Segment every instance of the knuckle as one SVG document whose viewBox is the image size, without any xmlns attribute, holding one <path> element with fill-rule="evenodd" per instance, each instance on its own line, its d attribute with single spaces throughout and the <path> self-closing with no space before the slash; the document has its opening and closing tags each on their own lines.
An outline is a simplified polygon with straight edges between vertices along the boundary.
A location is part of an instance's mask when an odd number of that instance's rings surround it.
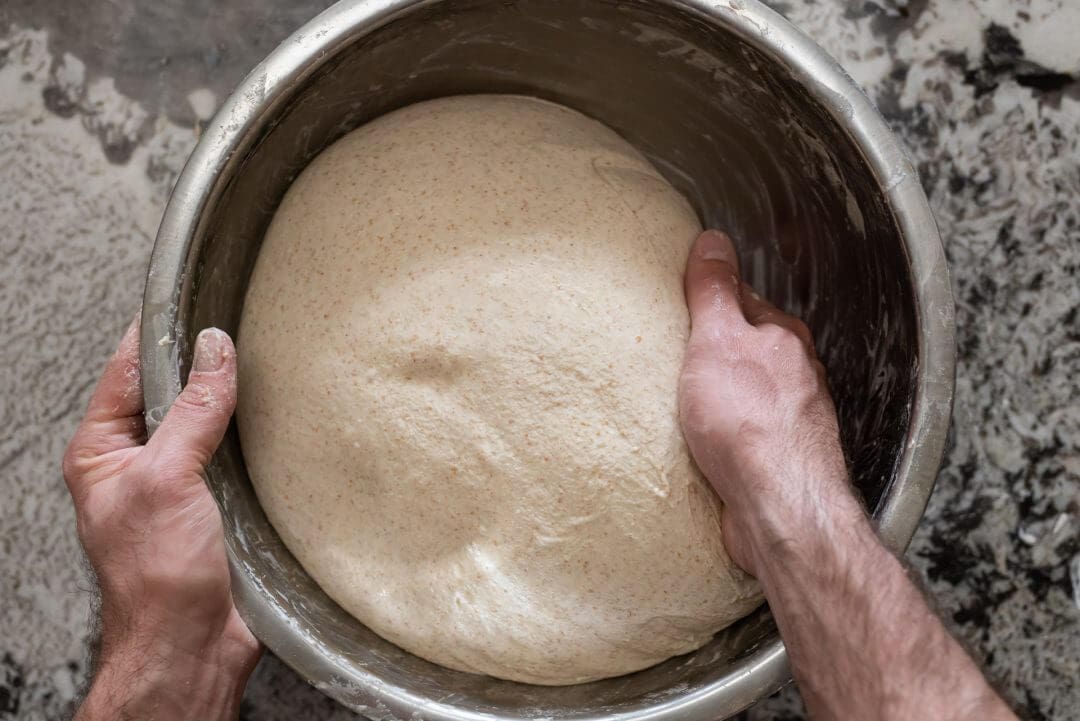
<svg viewBox="0 0 1080 721">
<path fill-rule="evenodd" d="M 210 384 L 198 381 L 188 384 L 174 402 L 173 408 L 183 411 L 192 411 L 200 413 L 210 410 L 219 410 L 222 406 L 222 392 Z"/>
<path fill-rule="evenodd" d="M 758 336 L 763 344 L 767 346 L 774 345 L 780 342 L 785 333 L 784 329 L 775 323 L 767 322 L 758 326 Z"/>
<path fill-rule="evenodd" d="M 802 358 L 805 354 L 805 346 L 803 341 L 796 332 L 786 331 L 781 337 L 780 342 L 781 350 L 787 355 Z"/>
<path fill-rule="evenodd" d="M 796 318 L 794 318 L 791 323 L 792 331 L 801 339 L 808 342 L 812 341 L 812 333 L 808 325 L 803 320 Z"/>
<path fill-rule="evenodd" d="M 722 259 L 712 259 L 703 261 L 705 267 L 710 274 L 726 281 L 733 279 L 738 283 L 737 272 L 735 266 L 730 261 Z"/>
<path fill-rule="evenodd" d="M 738 294 L 739 280 L 736 271 L 731 265 L 723 261 L 710 261 L 710 266 L 707 273 L 698 288 L 706 299 L 713 300 Z"/>
<path fill-rule="evenodd" d="M 69 484 L 80 476 L 80 461 L 75 450 L 69 447 L 64 454 L 61 465 L 62 475 Z"/>
<path fill-rule="evenodd" d="M 200 417 L 223 415 L 231 415 L 235 402 L 236 390 L 232 384 L 199 378 L 191 380 L 174 402 L 170 414 L 175 409 L 181 415 L 187 415 Z"/>
<path fill-rule="evenodd" d="M 765 350 L 774 354 L 779 353 L 786 356 L 797 348 L 801 349 L 802 343 L 796 334 L 789 329 L 774 323 L 768 323 L 761 326 L 761 338 L 765 346 Z"/>
<path fill-rule="evenodd" d="M 84 449 L 77 436 L 68 446 L 62 459 L 61 465 L 62 475 L 69 486 L 81 480 L 90 471 L 94 458 Z"/>
</svg>

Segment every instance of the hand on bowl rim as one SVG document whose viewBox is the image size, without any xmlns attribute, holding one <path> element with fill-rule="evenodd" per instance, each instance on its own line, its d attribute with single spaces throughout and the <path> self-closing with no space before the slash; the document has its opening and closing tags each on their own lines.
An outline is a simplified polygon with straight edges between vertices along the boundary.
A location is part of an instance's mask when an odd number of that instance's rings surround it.
<svg viewBox="0 0 1080 721">
<path fill-rule="evenodd" d="M 139 362 L 139 317 L 135 318 L 104 370 L 85 415 L 63 458 L 63 474 L 75 504 L 78 533 L 100 588 L 100 639 L 94 680 L 77 720 L 116 718 L 120 708 L 131 717 L 226 718 L 238 704 L 247 678 L 261 654 L 261 646 L 239 617 L 232 600 L 221 516 L 201 474 L 224 434 L 236 401 L 236 352 L 228 335 L 217 329 L 205 329 L 196 340 L 192 370 L 186 386 L 151 439 L 146 441 Z"/>
</svg>

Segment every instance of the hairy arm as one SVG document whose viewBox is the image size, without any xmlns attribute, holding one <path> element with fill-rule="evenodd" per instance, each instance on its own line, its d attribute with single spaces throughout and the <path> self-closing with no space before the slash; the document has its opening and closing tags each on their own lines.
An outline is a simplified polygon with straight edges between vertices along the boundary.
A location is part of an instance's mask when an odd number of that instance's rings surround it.
<svg viewBox="0 0 1080 721">
<path fill-rule="evenodd" d="M 234 721 L 237 717 L 247 675 L 250 668 L 249 661 L 235 657 L 230 658 L 225 644 L 211 643 L 202 648 L 182 648 L 183 644 L 161 638 L 157 629 L 132 639 L 131 644 L 112 644 L 111 648 L 103 648 L 91 687 L 75 716 L 75 721 L 118 721 L 158 719 L 172 721 Z"/>
<path fill-rule="evenodd" d="M 750 533 L 754 571 L 763 586 L 786 646 L 794 673 L 808 709 L 815 719 L 881 719 L 889 721 L 935 719 L 1003 720 L 1016 718 L 985 680 L 979 668 L 945 629 L 907 574 L 902 564 L 882 546 L 864 513 L 849 492 L 815 502 L 798 517 L 776 517 L 765 523 L 766 512 L 755 513 Z"/>
<path fill-rule="evenodd" d="M 957 641 L 950 636 L 897 559 L 884 548 L 849 485 L 835 411 L 807 326 L 763 300 L 740 280 L 734 247 L 725 235 L 709 230 L 697 240 L 687 263 L 686 290 L 693 326 L 680 386 L 680 409 L 684 432 L 696 462 L 724 501 L 723 529 L 726 547 L 736 562 L 759 579 L 786 645 L 796 682 L 815 721 L 874 719 L 881 721 L 922 721 L 929 719 L 1004 721 L 1016 718 Z"/>
</svg>

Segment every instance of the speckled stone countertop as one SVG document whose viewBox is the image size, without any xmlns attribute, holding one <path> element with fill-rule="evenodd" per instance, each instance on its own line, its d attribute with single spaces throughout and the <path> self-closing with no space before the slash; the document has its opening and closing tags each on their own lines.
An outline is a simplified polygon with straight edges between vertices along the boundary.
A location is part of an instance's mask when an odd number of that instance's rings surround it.
<svg viewBox="0 0 1080 721">
<path fill-rule="evenodd" d="M 790 0 L 772 3 L 837 57 L 877 104 L 916 160 L 951 261 L 957 308 L 959 363 L 952 440 L 933 498 L 907 556 L 945 618 L 1020 711 L 1032 720 L 1080 718 L 1080 213 L 1080 4 L 1074 0 Z M 101 366 L 139 302 L 146 264 L 167 192 L 204 122 L 236 81 L 289 32 L 330 3 L 325 0 L 164 0 L 148 4 L 127 0 L 7 0 L 0 5 L 0 270 L 0 546 L 0 719 L 59 719 L 70 711 L 85 679 L 90 595 L 58 462 Z M 249 685 L 241 718 L 344 720 L 354 718 L 268 655 Z M 798 694 L 791 687 L 746 712 L 746 721 L 802 719 Z"/>
</svg>

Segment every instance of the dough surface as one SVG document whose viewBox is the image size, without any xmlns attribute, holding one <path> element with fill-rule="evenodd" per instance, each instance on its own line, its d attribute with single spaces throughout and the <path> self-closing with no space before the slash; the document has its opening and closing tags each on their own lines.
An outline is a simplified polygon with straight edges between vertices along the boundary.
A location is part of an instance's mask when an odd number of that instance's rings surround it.
<svg viewBox="0 0 1080 721">
<path fill-rule="evenodd" d="M 681 286 L 688 247 L 701 228 L 689 204 L 636 150 L 607 127 L 562 106 L 519 96 L 461 96 L 417 104 L 379 118 L 349 134 L 318 156 L 292 185 L 268 229 L 248 291 L 239 334 L 240 388 L 238 418 L 245 457 L 259 500 L 289 549 L 329 595 L 371 629 L 408 651 L 449 667 L 530 683 L 569 684 L 627 673 L 694 649 L 760 603 L 757 584 L 733 565 L 721 544 L 719 501 L 690 460 L 677 420 L 677 380 L 690 324 Z"/>
</svg>

